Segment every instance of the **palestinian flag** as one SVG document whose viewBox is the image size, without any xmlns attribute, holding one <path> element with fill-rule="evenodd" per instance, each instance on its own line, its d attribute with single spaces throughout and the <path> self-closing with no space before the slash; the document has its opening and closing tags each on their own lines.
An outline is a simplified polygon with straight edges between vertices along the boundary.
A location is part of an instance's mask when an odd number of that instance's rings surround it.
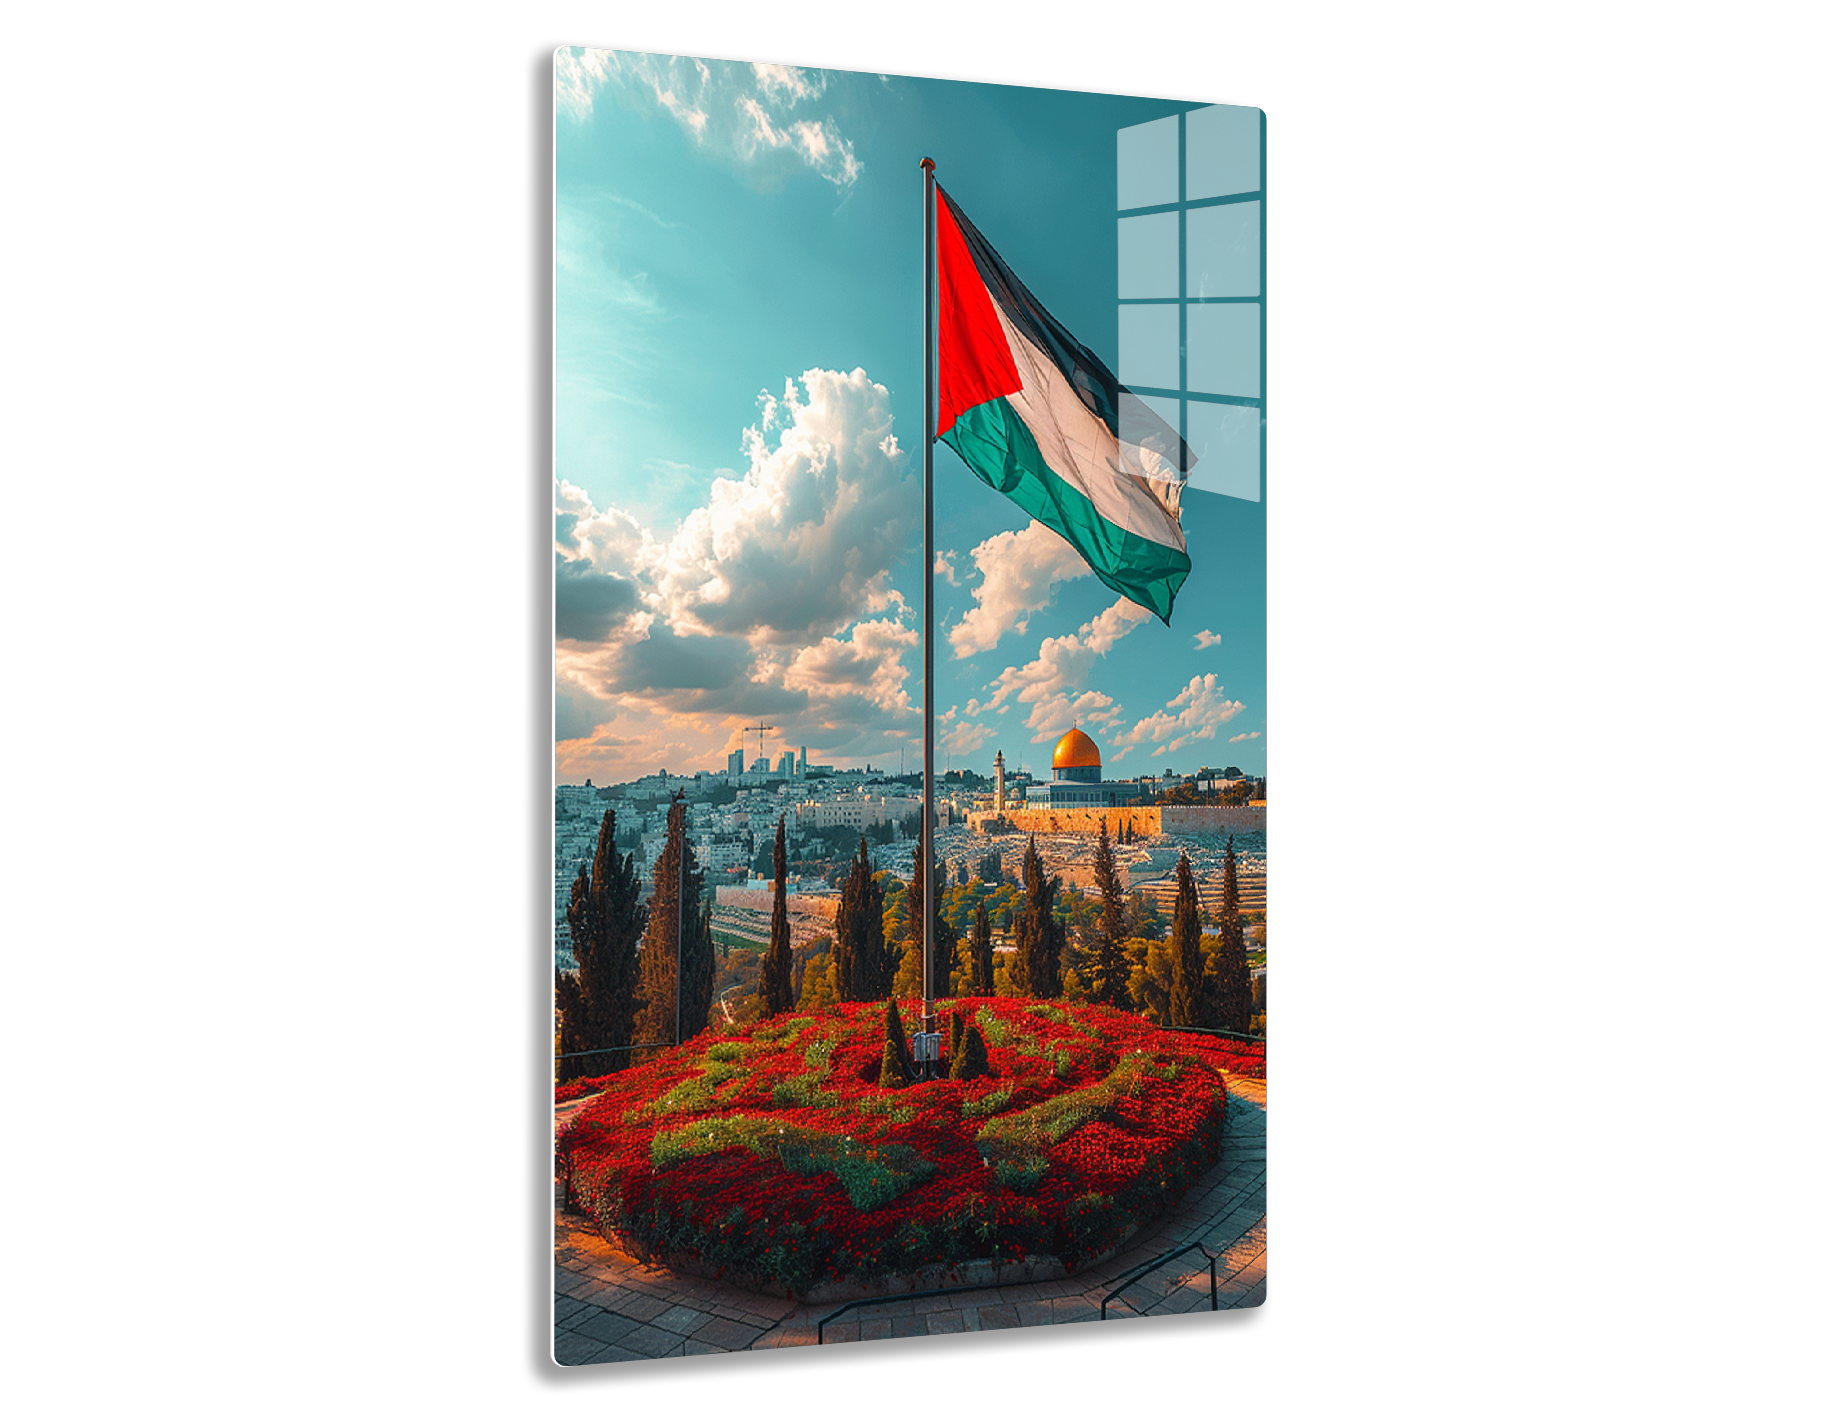
<svg viewBox="0 0 1837 1413">
<path fill-rule="evenodd" d="M 1178 435 L 1141 401 L 1121 389 L 1115 376 L 1032 296 L 940 186 L 937 197 L 939 419 L 936 433 L 979 477 L 1072 544 L 1103 583 L 1169 622 L 1174 600 L 1191 567 L 1180 522 L 1180 497 L 1192 457 Z"/>
</svg>

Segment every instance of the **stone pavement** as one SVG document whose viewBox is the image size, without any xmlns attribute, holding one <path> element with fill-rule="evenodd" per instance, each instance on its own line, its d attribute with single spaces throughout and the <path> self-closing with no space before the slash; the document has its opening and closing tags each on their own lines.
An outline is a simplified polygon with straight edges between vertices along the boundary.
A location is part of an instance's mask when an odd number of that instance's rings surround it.
<svg viewBox="0 0 1837 1413">
<path fill-rule="evenodd" d="M 849 1311 L 824 1327 L 826 1343 L 1097 1320 L 1105 1291 L 1136 1266 L 1195 1240 L 1217 1255 L 1219 1309 L 1259 1306 L 1265 1300 L 1265 1096 L 1263 1083 L 1230 1076 L 1232 1122 L 1220 1162 L 1200 1177 L 1166 1217 L 1140 1232 L 1118 1256 L 1065 1278 L 985 1291 L 940 1291 Z M 817 1323 L 842 1303 L 811 1306 L 635 1263 L 604 1241 L 587 1219 L 556 1212 L 555 1359 L 565 1366 L 650 1358 L 815 1344 Z M 1176 1258 L 1110 1301 L 1110 1319 L 1210 1310 L 1208 1264 L 1195 1252 Z"/>
</svg>

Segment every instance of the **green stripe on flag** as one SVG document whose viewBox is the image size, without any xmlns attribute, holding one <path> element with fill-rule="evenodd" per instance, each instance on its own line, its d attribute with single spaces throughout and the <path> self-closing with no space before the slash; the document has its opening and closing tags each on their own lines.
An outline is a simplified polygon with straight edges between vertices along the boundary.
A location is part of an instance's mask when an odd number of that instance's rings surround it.
<svg viewBox="0 0 1837 1413">
<path fill-rule="evenodd" d="M 1102 517 L 1087 497 L 1049 469 L 1032 434 L 1004 396 L 963 411 L 943 438 L 974 474 L 1067 540 L 1084 558 L 1101 582 L 1169 623 L 1174 599 L 1192 566 L 1185 553 L 1134 534 Z"/>
</svg>

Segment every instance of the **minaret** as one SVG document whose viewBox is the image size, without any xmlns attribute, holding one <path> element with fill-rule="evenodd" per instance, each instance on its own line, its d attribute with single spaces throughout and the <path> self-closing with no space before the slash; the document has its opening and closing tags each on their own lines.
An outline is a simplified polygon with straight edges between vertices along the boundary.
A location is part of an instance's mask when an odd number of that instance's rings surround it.
<svg viewBox="0 0 1837 1413">
<path fill-rule="evenodd" d="M 999 749 L 994 761 L 995 809 L 998 814 L 1005 810 L 1005 780 L 1003 755 Z"/>
</svg>

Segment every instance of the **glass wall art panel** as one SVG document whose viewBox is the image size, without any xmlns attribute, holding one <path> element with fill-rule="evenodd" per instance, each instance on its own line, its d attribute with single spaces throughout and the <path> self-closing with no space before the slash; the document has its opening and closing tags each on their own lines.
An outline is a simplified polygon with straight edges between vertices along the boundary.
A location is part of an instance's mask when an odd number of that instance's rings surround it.
<svg viewBox="0 0 1837 1413">
<path fill-rule="evenodd" d="M 929 1336 L 1025 1340 L 1037 1325 L 1221 1317 L 1264 1302 L 1268 902 L 1265 569 L 1267 331 L 1265 116 L 1252 106 L 1044 90 L 584 48 L 555 55 L 554 326 L 554 1359 L 564 1366 Z"/>
</svg>

